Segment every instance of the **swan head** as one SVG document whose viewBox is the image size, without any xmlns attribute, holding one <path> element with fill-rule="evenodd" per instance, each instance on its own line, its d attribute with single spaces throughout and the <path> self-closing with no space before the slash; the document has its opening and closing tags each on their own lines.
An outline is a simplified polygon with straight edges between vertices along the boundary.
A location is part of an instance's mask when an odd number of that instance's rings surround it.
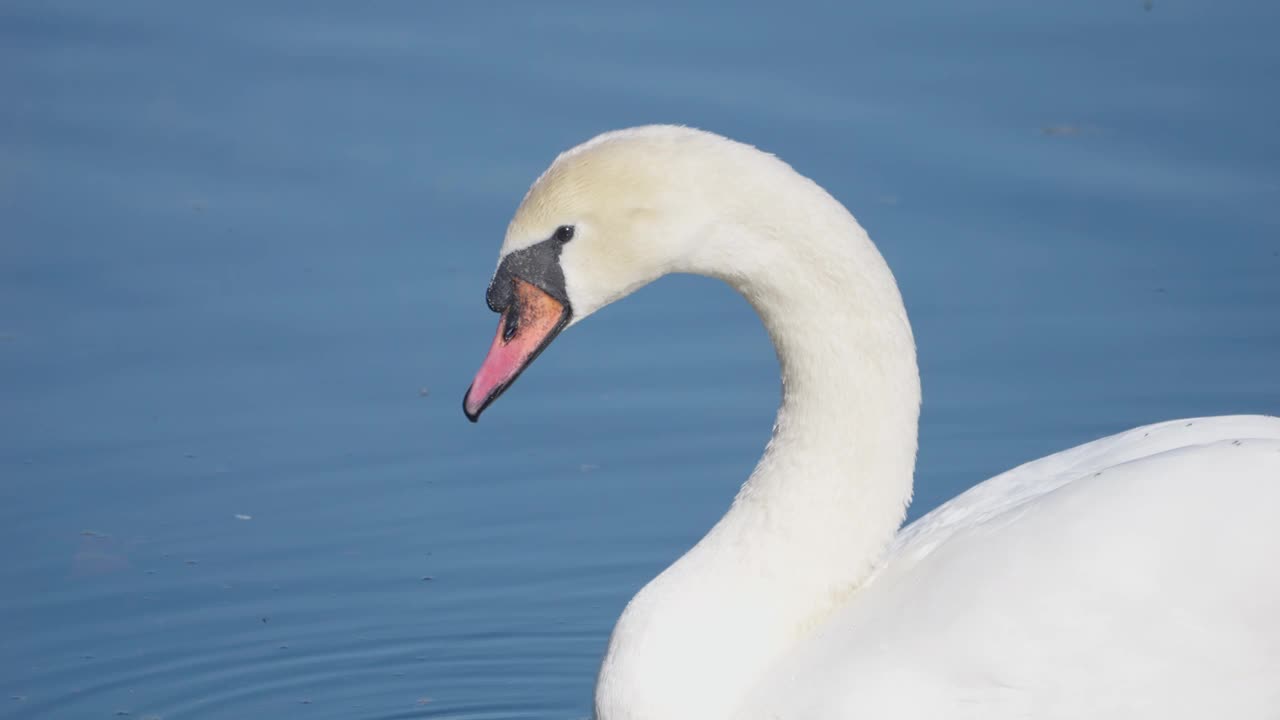
<svg viewBox="0 0 1280 720">
<path fill-rule="evenodd" d="M 672 126 L 653 126 L 606 133 L 560 155 L 533 185 L 511 220 L 486 297 L 488 306 L 502 317 L 488 353 L 464 398 L 464 412 L 473 422 L 564 329 L 664 274 L 687 270 L 692 249 L 715 218 L 701 194 L 709 157 L 733 142 L 710 133 Z"/>
</svg>

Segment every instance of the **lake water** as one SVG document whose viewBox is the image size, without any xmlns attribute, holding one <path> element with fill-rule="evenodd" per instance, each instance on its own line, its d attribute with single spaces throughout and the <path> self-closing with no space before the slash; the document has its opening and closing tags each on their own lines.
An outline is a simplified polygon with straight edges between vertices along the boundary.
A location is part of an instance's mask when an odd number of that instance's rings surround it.
<svg viewBox="0 0 1280 720">
<path fill-rule="evenodd" d="M 823 5 L 658 3 L 608 8 L 596 3 L 212 3 L 9 1 L 0 6 L 0 652 L 0 718 L 580 718 L 589 714 L 593 676 L 609 630 L 628 597 L 711 526 L 760 453 L 778 397 L 777 365 L 763 331 L 744 301 L 712 280 L 670 277 L 567 333 L 475 427 L 464 420 L 459 403 L 497 322 L 482 300 L 508 218 L 529 183 L 559 151 L 606 129 L 659 121 L 699 125 L 770 149 L 828 188 L 858 215 L 895 269 L 918 335 L 925 392 L 915 517 L 974 483 L 1020 462 L 1143 422 L 1201 414 L 1280 411 L 1280 5 L 1268 1 L 942 2 Z"/>
</svg>

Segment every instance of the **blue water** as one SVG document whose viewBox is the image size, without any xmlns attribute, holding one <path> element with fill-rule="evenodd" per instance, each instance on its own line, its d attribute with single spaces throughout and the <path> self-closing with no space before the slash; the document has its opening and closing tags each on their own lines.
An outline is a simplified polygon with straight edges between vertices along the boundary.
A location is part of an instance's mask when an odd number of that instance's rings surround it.
<svg viewBox="0 0 1280 720">
<path fill-rule="evenodd" d="M 564 335 L 476 427 L 464 421 L 459 401 L 494 331 L 482 297 L 510 211 L 554 153 L 606 129 L 658 121 L 700 125 L 777 152 L 849 204 L 895 268 L 916 328 L 926 392 L 915 516 L 1007 466 L 1139 423 L 1198 414 L 1280 411 L 1280 53 L 1280 6 L 1270 2 L 942 2 L 825 5 L 656 3 L 626 8 L 587 3 L 83 2 L 9 1 L 0 6 L 0 674 L 0 718 L 579 718 L 588 715 L 594 672 L 610 627 L 629 596 L 698 537 L 725 507 L 765 442 L 778 392 L 776 360 L 746 302 L 710 280 L 670 277 Z"/>
</svg>

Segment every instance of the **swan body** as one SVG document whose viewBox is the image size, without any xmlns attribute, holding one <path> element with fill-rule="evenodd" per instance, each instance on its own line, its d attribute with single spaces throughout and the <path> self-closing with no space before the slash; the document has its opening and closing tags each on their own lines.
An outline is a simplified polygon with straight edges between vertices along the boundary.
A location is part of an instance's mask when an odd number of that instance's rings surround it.
<svg viewBox="0 0 1280 720">
<path fill-rule="evenodd" d="M 1280 717 L 1280 577 L 1271 560 L 1280 541 L 1275 518 L 1280 480 L 1280 419 L 1246 416 L 1179 420 L 1134 429 L 1034 461 L 979 484 L 900 531 L 873 577 L 808 637 L 777 662 L 734 718 L 1135 718 Z"/>
<path fill-rule="evenodd" d="M 561 155 L 530 189 L 509 227 L 488 299 L 504 319 L 463 406 L 474 421 L 559 332 L 663 274 L 680 271 L 722 278 L 759 312 L 779 355 L 784 395 L 769 446 L 723 518 L 695 546 L 636 594 L 614 628 L 596 685 L 597 720 L 939 718 L 1280 718 L 1280 418 L 1253 416 L 1190 419 L 1137 428 L 1035 461 L 985 481 L 901 530 L 912 487 L 921 394 L 911 328 L 893 276 L 865 232 L 837 200 L 772 155 L 709 133 L 680 127 L 653 126 L 607 133 Z"/>
</svg>

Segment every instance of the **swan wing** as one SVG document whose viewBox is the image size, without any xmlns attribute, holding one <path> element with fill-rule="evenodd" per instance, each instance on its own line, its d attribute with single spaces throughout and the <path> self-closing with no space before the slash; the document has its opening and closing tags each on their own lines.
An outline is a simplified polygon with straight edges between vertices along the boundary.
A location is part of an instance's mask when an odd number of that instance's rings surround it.
<svg viewBox="0 0 1280 720">
<path fill-rule="evenodd" d="M 1025 464 L 974 487 L 902 530 L 875 576 L 780 661 L 748 701 L 741 716 L 767 718 L 1133 718 L 1280 718 L 1280 419 L 1261 415 L 1179 420 L 1134 429 Z"/>
</svg>

